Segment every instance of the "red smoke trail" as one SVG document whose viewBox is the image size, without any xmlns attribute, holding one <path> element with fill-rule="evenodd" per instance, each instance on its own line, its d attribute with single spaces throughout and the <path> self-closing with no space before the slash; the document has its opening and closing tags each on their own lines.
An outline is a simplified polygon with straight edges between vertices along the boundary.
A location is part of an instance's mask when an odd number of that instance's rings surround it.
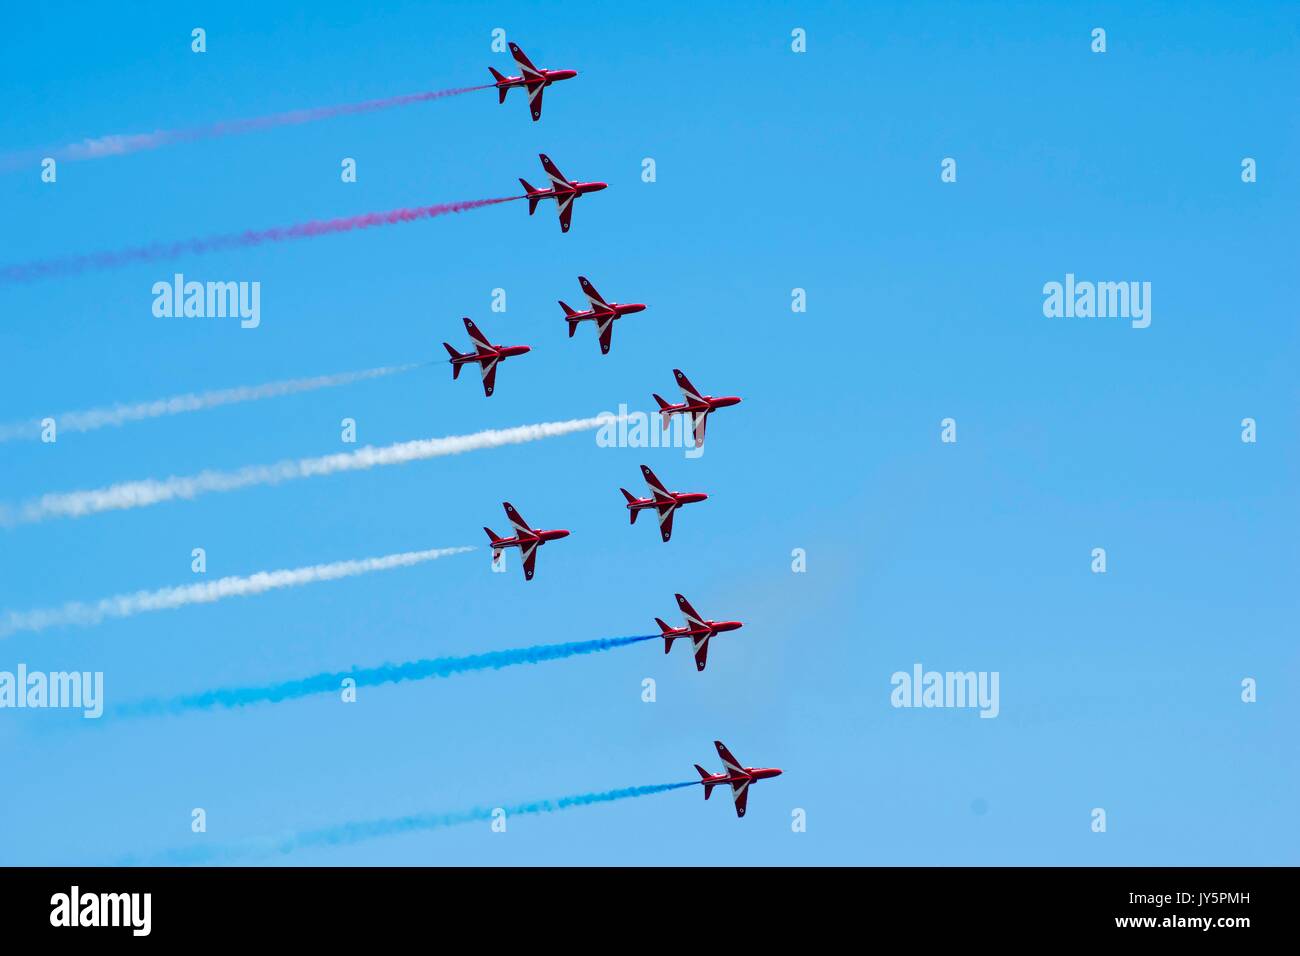
<svg viewBox="0 0 1300 956">
<path fill-rule="evenodd" d="M 132 263 L 169 259 L 188 254 L 197 254 L 256 245 L 269 242 L 282 242 L 393 224 L 412 222 L 525 198 L 520 195 L 397 209 L 342 218 L 301 223 L 290 226 L 149 245 L 125 250 L 43 260 L 0 267 L 0 283 L 25 282 L 43 278 L 74 275 L 88 271 L 109 269 Z"/>
<path fill-rule="evenodd" d="M 8 171 L 49 156 L 61 161 L 86 160 L 133 153 L 178 143 L 198 141 L 289 125 L 297 125 L 338 116 L 370 112 L 448 97 L 489 88 L 494 84 L 409 94 L 361 102 L 292 111 L 260 117 L 213 123 L 203 126 L 138 134 L 117 134 L 96 138 L 43 151 L 32 151 L 0 157 L 0 169 Z"/>
</svg>

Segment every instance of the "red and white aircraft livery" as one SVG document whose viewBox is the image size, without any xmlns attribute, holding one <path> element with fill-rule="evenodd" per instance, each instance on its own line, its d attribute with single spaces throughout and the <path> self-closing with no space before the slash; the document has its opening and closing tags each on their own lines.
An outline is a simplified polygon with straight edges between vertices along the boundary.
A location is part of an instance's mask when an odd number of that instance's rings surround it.
<svg viewBox="0 0 1300 956">
<path fill-rule="evenodd" d="M 673 369 L 676 381 L 684 396 L 684 402 L 676 405 L 667 402 L 657 394 L 652 395 L 660 407 L 663 428 L 667 429 L 673 414 L 686 414 L 689 418 L 696 448 L 702 448 L 704 441 L 708 415 L 718 409 L 736 405 L 741 402 L 741 398 L 734 396 L 717 397 L 704 395 L 692 385 L 680 369 Z"/>
<path fill-rule="evenodd" d="M 706 500 L 709 495 L 702 493 L 684 493 L 668 491 L 653 472 L 646 465 L 641 466 L 644 478 L 653 496 L 640 500 L 625 489 L 620 489 L 626 500 L 630 515 L 630 523 L 635 524 L 638 513 L 644 509 L 653 508 L 657 510 L 662 538 L 665 543 L 671 539 L 674 512 L 679 506 Z"/>
<path fill-rule="evenodd" d="M 671 627 L 661 619 L 656 618 L 656 623 L 660 626 L 665 643 L 665 654 L 669 653 L 674 640 L 678 638 L 688 638 L 692 643 L 698 673 L 705 669 L 708 650 L 709 640 L 718 633 L 732 631 L 740 628 L 744 625 L 739 621 L 716 621 L 703 619 L 681 593 L 675 595 L 679 607 L 685 618 L 686 625 L 680 629 Z"/>
<path fill-rule="evenodd" d="M 508 538 L 499 537 L 489 528 L 483 527 L 491 542 L 493 563 L 498 561 L 504 548 L 515 547 L 520 549 L 525 579 L 532 580 L 534 573 L 537 549 L 547 542 L 564 538 L 571 533 L 567 530 L 547 530 L 531 528 L 509 502 L 503 502 L 504 511 L 515 531 L 515 536 Z"/>
<path fill-rule="evenodd" d="M 533 121 L 540 120 L 544 89 L 552 83 L 575 77 L 578 72 L 573 70 L 549 70 L 536 68 L 524 53 L 515 43 L 511 42 L 508 47 L 523 74 L 519 76 L 505 76 L 493 68 L 489 67 L 499 93 L 499 103 L 504 103 L 509 89 L 521 86 L 526 89 Z"/>
<path fill-rule="evenodd" d="M 777 768 L 764 768 L 742 767 L 736 759 L 721 741 L 715 741 L 715 746 L 724 766 L 723 773 L 711 774 L 699 765 L 694 766 L 702 778 L 701 782 L 704 787 L 704 797 L 707 801 L 714 786 L 724 784 L 731 785 L 737 817 L 743 817 L 746 811 L 748 788 L 754 781 L 778 776 L 782 774 L 782 770 Z"/>
<path fill-rule="evenodd" d="M 530 346 L 523 345 L 507 346 L 490 344 L 487 339 L 468 317 L 463 317 L 464 324 L 476 351 L 471 353 L 461 354 L 449 343 L 443 342 L 444 346 L 451 356 L 450 361 L 453 367 L 453 379 L 457 379 L 462 366 L 471 363 L 479 363 L 481 370 L 483 387 L 486 396 L 493 395 L 497 366 L 506 358 L 530 352 Z"/>
<path fill-rule="evenodd" d="M 625 315 L 639 313 L 647 307 L 640 303 L 618 303 L 605 301 L 586 277 L 579 276 L 580 285 L 591 306 L 590 310 L 579 312 L 574 310 L 562 300 L 558 302 L 565 313 L 569 331 L 569 337 L 573 337 L 580 322 L 590 320 L 596 323 L 602 355 L 608 354 L 611 344 L 613 322 Z"/>
<path fill-rule="evenodd" d="M 525 190 L 529 201 L 529 215 L 534 214 L 539 200 L 551 198 L 556 199 L 562 232 L 569 232 L 574 200 L 580 196 L 607 188 L 607 182 L 569 182 L 545 154 L 539 154 L 543 168 L 552 183 L 552 189 L 536 189 L 521 177 L 519 181 Z"/>
</svg>

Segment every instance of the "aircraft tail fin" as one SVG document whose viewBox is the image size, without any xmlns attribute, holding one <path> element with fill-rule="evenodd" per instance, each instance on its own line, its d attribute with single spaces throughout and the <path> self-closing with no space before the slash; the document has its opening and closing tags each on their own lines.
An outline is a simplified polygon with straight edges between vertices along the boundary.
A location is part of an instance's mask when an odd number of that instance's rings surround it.
<svg viewBox="0 0 1300 956">
<path fill-rule="evenodd" d="M 662 418 L 662 426 L 665 430 L 669 427 L 671 415 L 669 408 L 669 403 L 658 394 L 652 394 L 659 407 Z"/>
<path fill-rule="evenodd" d="M 539 192 L 521 177 L 519 181 L 526 192 L 529 203 L 529 216 L 534 214 L 538 203 L 541 197 L 537 193 Z"/>
<path fill-rule="evenodd" d="M 630 505 L 637 501 L 636 497 L 626 489 L 619 488 L 628 503 Z M 635 525 L 639 510 L 634 508 L 629 508 L 630 516 L 630 523 Z"/>
<path fill-rule="evenodd" d="M 494 533 L 490 528 L 484 527 L 483 529 L 488 536 L 492 544 L 494 545 L 503 539 Z"/>
<path fill-rule="evenodd" d="M 673 640 L 679 635 L 672 635 L 670 626 L 661 619 L 655 618 L 656 623 L 661 629 L 662 635 L 665 641 L 665 654 L 670 654 Z"/>
<path fill-rule="evenodd" d="M 451 357 L 453 369 L 453 379 L 457 380 L 462 367 L 462 364 L 457 364 L 454 360 L 464 357 L 455 348 L 448 343 L 444 342 L 443 345 Z"/>
<path fill-rule="evenodd" d="M 495 81 L 499 83 L 507 79 L 505 76 L 493 67 L 489 67 L 489 70 Z M 504 101 L 504 96 L 502 96 L 502 101 Z"/>
<path fill-rule="evenodd" d="M 568 334 L 570 338 L 574 337 L 579 323 L 572 317 L 577 314 L 569 305 L 560 299 L 559 303 L 563 310 L 568 320 Z"/>
<path fill-rule="evenodd" d="M 695 768 L 700 775 L 703 781 L 707 781 L 711 775 L 703 768 L 696 763 Z M 704 799 L 708 800 L 711 794 L 714 784 L 704 782 Z"/>
</svg>

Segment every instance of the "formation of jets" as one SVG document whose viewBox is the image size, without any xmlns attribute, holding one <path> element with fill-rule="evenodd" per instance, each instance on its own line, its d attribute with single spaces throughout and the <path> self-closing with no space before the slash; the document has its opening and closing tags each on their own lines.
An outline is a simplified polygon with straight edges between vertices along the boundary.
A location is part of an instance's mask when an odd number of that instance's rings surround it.
<svg viewBox="0 0 1300 956">
<path fill-rule="evenodd" d="M 740 404 L 740 396 L 709 396 L 697 389 L 680 369 L 672 370 L 684 401 L 675 405 L 654 393 L 665 431 L 670 427 L 673 415 L 682 415 L 690 430 L 695 448 L 703 448 L 708 417 L 719 409 Z M 571 339 L 583 322 L 593 322 L 602 356 L 610 353 L 614 323 L 620 318 L 646 310 L 644 303 L 622 303 L 605 300 L 585 275 L 577 278 L 590 308 L 580 311 L 559 300 Z M 608 187 L 605 182 L 569 180 L 545 153 L 538 155 L 550 188 L 536 188 L 520 177 L 531 217 L 543 200 L 555 200 L 562 234 L 569 232 L 576 199 Z M 741 629 L 742 621 L 720 621 L 703 618 L 680 592 L 674 596 L 685 623 L 677 628 L 656 617 L 667 655 L 678 638 L 690 643 L 697 671 L 705 671 L 710 642 L 716 635 Z M 549 70 L 536 67 L 517 44 L 508 44 L 521 75 L 507 76 L 490 67 L 500 104 L 505 102 L 510 89 L 524 88 L 533 122 L 541 119 L 544 90 L 556 82 L 576 77 L 576 70 Z M 567 537 L 569 530 L 532 528 L 509 502 L 502 503 L 514 535 L 502 538 L 485 526 L 492 550 L 492 561 L 497 564 L 507 548 L 519 548 L 525 580 L 533 580 L 539 548 L 545 543 Z M 674 515 L 681 506 L 707 500 L 705 492 L 670 492 L 647 465 L 640 465 L 650 496 L 642 499 L 621 488 L 632 525 L 641 511 L 655 510 L 663 543 L 671 539 Z M 720 740 L 713 742 L 724 767 L 720 773 L 711 773 L 696 763 L 706 801 L 716 786 L 730 786 L 737 817 L 745 817 L 749 788 L 754 782 L 782 775 L 779 768 L 744 767 Z M 467 316 L 463 321 L 474 350 L 463 354 L 445 342 L 455 380 L 465 364 L 479 365 L 485 397 L 493 395 L 497 368 L 505 359 L 530 352 L 530 346 L 492 344 Z"/>
<path fill-rule="evenodd" d="M 519 76 L 507 76 L 489 66 L 501 104 L 505 103 L 508 91 L 514 88 L 523 88 L 527 93 L 529 107 L 534 123 L 541 118 L 544 91 L 551 84 L 576 77 L 577 71 L 569 69 L 551 70 L 536 67 L 517 44 L 509 42 L 509 49 L 521 72 Z M 556 200 L 562 233 L 569 232 L 574 200 L 580 196 L 608 188 L 605 182 L 569 182 L 546 154 L 539 154 L 543 169 L 551 183 L 551 189 L 536 189 L 523 179 L 519 179 L 529 201 L 529 215 L 534 214 L 538 203 L 543 199 L 552 198 Z"/>
</svg>

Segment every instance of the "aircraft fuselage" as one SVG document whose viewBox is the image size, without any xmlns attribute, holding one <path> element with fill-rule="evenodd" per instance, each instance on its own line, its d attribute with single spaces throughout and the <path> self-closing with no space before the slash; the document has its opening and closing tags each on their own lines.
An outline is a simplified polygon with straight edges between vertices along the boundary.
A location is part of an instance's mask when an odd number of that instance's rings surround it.
<svg viewBox="0 0 1300 956">
<path fill-rule="evenodd" d="M 559 201 L 567 197 L 575 198 L 591 192 L 596 192 L 607 188 L 607 182 L 575 182 L 570 184 L 570 188 L 556 186 L 550 189 L 534 191 L 531 196 L 540 199 L 553 198 Z"/>
<path fill-rule="evenodd" d="M 454 365 L 460 365 L 474 363 L 482 364 L 496 360 L 503 360 L 509 357 L 525 354 L 531 351 L 531 347 L 524 345 L 514 346 L 493 346 L 491 351 L 482 353 L 474 352 L 458 356 L 449 360 Z"/>
<path fill-rule="evenodd" d="M 575 312 L 565 317 L 567 322 L 591 320 L 599 321 L 609 318 L 619 318 L 625 315 L 638 313 L 645 310 L 646 305 L 639 303 L 610 303 L 608 309 L 596 309 L 580 312 Z"/>
<path fill-rule="evenodd" d="M 709 497 L 706 493 L 670 493 L 676 506 L 703 501 Z M 626 507 L 633 511 L 659 507 L 660 503 L 656 498 L 648 498 L 644 499 L 637 499 L 627 503 Z"/>
<path fill-rule="evenodd" d="M 706 779 L 702 779 L 700 783 L 709 785 L 741 783 L 776 777 L 784 772 L 778 768 L 745 768 L 744 773 L 727 773 L 712 775 Z"/>
<path fill-rule="evenodd" d="M 552 540 L 557 540 L 569 536 L 570 531 L 562 529 L 547 530 L 536 529 L 532 536 L 517 536 L 509 538 L 500 538 L 492 542 L 493 548 L 498 549 L 512 547 L 519 547 L 535 543 L 540 545 Z"/>
<path fill-rule="evenodd" d="M 547 70 L 543 69 L 538 71 L 544 79 L 537 81 L 529 81 L 525 76 L 508 76 L 501 80 L 496 82 L 495 87 L 507 89 L 522 86 L 527 86 L 529 82 L 541 82 L 544 86 L 548 86 L 555 82 L 573 78 L 578 74 L 576 70 Z"/>
<path fill-rule="evenodd" d="M 741 621 L 706 621 L 704 627 L 700 628 L 685 627 L 671 629 L 662 636 L 668 637 L 712 637 L 719 633 L 731 631 L 744 627 Z"/>
<path fill-rule="evenodd" d="M 702 413 L 707 414 L 717 409 L 734 406 L 742 402 L 742 398 L 735 396 L 727 396 L 717 397 L 707 396 L 700 402 L 686 402 L 675 405 L 669 405 L 661 410 L 667 415 L 678 414 L 695 414 Z"/>
</svg>

